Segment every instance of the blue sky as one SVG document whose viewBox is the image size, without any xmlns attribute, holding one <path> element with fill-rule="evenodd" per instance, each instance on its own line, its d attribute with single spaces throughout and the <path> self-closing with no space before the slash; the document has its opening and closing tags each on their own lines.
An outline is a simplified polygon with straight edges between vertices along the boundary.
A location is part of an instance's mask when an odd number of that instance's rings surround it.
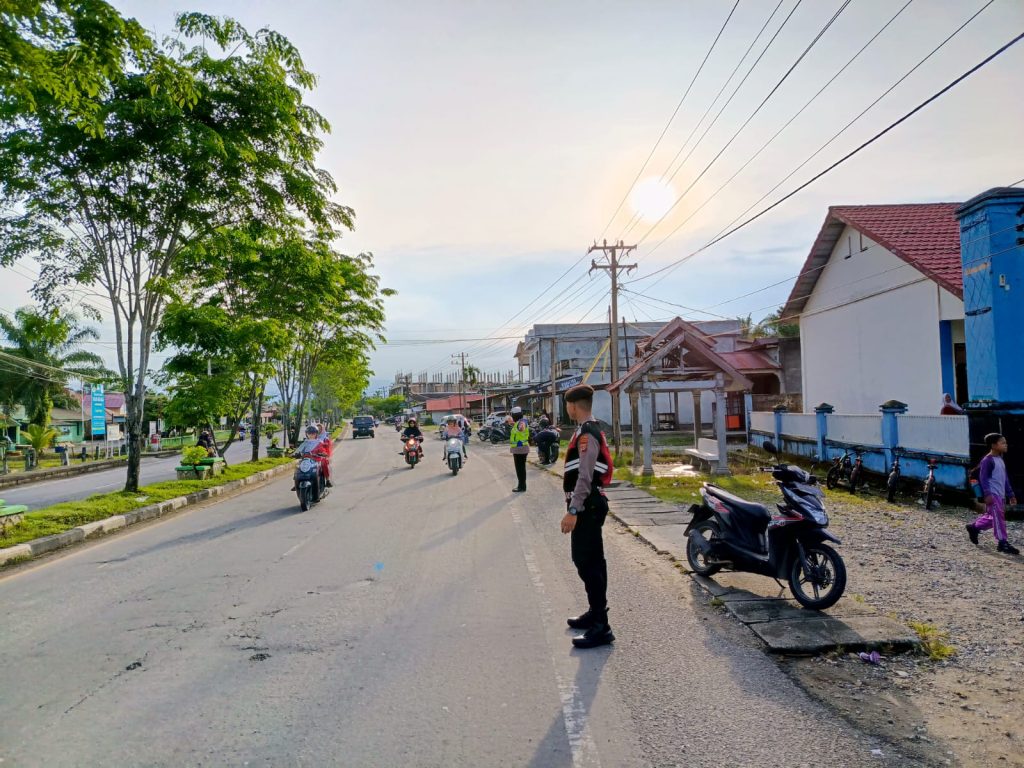
<svg viewBox="0 0 1024 768">
<path fill-rule="evenodd" d="M 401 340 L 487 337 L 567 270 L 602 233 L 733 5 L 725 0 L 641 0 L 634 2 L 315 2 L 114 0 L 114 5 L 158 34 L 169 33 L 176 11 L 197 10 L 235 17 L 251 30 L 267 25 L 291 38 L 321 82 L 309 99 L 333 124 L 321 160 L 339 184 L 339 200 L 357 209 L 357 229 L 342 241 L 343 250 L 373 252 L 383 283 L 399 292 L 388 304 L 388 344 L 373 355 L 379 379 L 391 379 L 396 371 L 450 370 L 450 353 L 466 350 L 475 365 L 491 370 L 511 368 L 514 342 L 402 345 Z M 1023 43 L 860 155 L 762 219 L 691 260 L 651 289 L 647 280 L 632 287 L 658 298 L 701 309 L 796 275 L 830 204 L 961 200 L 1024 176 L 1020 134 L 1024 113 L 1016 79 L 1024 68 Z M 634 254 L 640 277 L 702 246 L 984 4 L 981 0 L 916 0 L 767 150 L 662 246 L 651 248 L 702 204 L 866 42 L 900 7 L 889 0 L 853 0 L 773 97 Z M 966 29 L 767 201 L 783 193 L 844 154 L 1024 29 L 1024 2 L 997 0 Z M 781 77 L 842 2 L 804 1 L 672 183 L 677 194 L 692 182 Z M 777 2 L 742 0 L 643 177 L 660 177 Z M 535 321 L 602 320 L 607 279 L 597 274 L 578 300 L 534 311 L 587 269 L 583 264 L 498 336 L 519 334 Z M 788 283 L 719 308 L 720 313 L 764 315 L 788 295 Z M 27 263 L 4 279 L 0 306 L 10 309 L 26 302 L 33 266 Z M 627 296 L 620 307 L 632 319 L 669 318 L 669 307 Z M 606 236 L 621 234 L 634 212 L 627 203 Z M 763 36 L 725 94 L 729 95 L 768 39 Z M 767 33 L 774 32 L 797 0 L 784 0 Z M 626 240 L 640 240 L 654 221 L 636 225 Z"/>
</svg>

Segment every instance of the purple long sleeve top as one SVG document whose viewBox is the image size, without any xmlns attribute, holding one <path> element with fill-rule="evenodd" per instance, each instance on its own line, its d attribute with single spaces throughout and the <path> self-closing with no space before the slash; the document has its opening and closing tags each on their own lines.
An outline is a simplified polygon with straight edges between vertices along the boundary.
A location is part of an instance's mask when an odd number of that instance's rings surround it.
<svg viewBox="0 0 1024 768">
<path fill-rule="evenodd" d="M 1015 498 L 1015 494 L 1011 486 L 1003 459 L 989 454 L 981 460 L 979 472 L 979 480 L 983 494 L 987 496 L 994 496 L 1005 499 Z"/>
</svg>

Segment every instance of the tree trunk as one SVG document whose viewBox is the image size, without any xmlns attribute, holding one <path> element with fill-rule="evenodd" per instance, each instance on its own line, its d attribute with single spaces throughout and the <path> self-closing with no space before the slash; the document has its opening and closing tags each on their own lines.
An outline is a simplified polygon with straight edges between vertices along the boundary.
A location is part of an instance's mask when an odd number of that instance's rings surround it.
<svg viewBox="0 0 1024 768">
<path fill-rule="evenodd" d="M 252 424 L 252 437 L 251 435 L 252 448 L 251 461 L 255 462 L 259 460 L 259 450 L 262 424 L 261 419 L 261 414 L 266 385 L 264 383 L 257 396 L 254 402 Z"/>
<path fill-rule="evenodd" d="M 143 440 L 142 428 L 143 412 L 143 398 L 133 394 L 125 393 L 125 399 L 128 454 L 127 461 L 127 476 L 124 491 L 133 493 L 138 492 L 139 488 L 141 459 Z"/>
</svg>

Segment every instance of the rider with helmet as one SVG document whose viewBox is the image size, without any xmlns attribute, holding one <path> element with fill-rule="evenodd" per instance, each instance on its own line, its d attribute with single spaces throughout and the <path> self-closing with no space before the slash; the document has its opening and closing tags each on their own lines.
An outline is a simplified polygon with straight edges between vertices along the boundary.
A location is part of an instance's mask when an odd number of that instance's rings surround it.
<svg viewBox="0 0 1024 768">
<path fill-rule="evenodd" d="M 327 487 L 332 487 L 330 467 L 330 451 L 321 438 L 320 431 L 316 425 L 311 424 L 305 428 L 305 439 L 298 447 L 294 455 L 298 458 L 308 456 L 316 460 L 319 466 Z"/>
<path fill-rule="evenodd" d="M 407 441 L 411 438 L 417 439 L 419 446 L 419 454 L 421 458 L 423 455 L 423 450 L 422 446 L 423 438 L 423 434 L 418 426 L 417 421 L 414 417 L 410 417 L 407 424 L 407 427 L 402 431 L 401 436 L 403 441 Z"/>
<path fill-rule="evenodd" d="M 464 429 L 458 424 L 458 417 L 451 415 L 447 417 L 444 436 L 446 440 L 453 439 L 459 439 L 462 444 L 462 451 L 464 460 L 468 460 L 467 449 L 466 445 L 468 441 L 467 435 Z M 446 456 L 442 456 L 443 462 L 447 460 Z"/>
</svg>

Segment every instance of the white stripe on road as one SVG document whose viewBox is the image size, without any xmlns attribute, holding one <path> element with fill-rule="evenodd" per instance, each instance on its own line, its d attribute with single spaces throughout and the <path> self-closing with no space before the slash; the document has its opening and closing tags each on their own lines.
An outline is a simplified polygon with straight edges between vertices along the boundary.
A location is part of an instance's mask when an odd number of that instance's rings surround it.
<svg viewBox="0 0 1024 768">
<path fill-rule="evenodd" d="M 545 630 L 545 636 L 551 658 L 562 706 L 563 719 L 571 751 L 574 768 L 599 768 L 600 762 L 598 751 L 589 727 L 586 704 L 583 700 L 575 682 L 566 679 L 559 671 L 554 650 Z M 540 571 L 533 553 L 525 539 L 521 518 L 515 504 L 511 508 L 511 515 L 516 526 L 527 569 L 536 592 L 544 616 L 545 624 L 549 624 L 554 613 Z"/>
</svg>

